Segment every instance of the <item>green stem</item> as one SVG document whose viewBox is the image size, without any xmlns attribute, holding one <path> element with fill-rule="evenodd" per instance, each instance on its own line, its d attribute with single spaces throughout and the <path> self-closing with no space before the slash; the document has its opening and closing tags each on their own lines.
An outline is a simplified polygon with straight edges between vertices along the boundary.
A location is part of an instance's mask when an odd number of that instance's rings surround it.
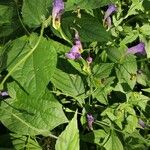
<svg viewBox="0 0 150 150">
<path fill-rule="evenodd" d="M 62 38 L 70 44 L 72 45 L 72 43 L 68 38 L 63 32 L 61 26 L 58 30 Z"/>
<path fill-rule="evenodd" d="M 89 87 L 90 86 L 89 99 L 89 105 L 91 105 L 91 99 L 93 91 L 92 85 L 91 81 L 92 82 L 91 76 L 89 76 L 89 85 L 90 83 Z"/>
<path fill-rule="evenodd" d="M 142 58 L 144 59 L 137 60 L 137 62 L 141 62 L 148 61 L 150 60 L 150 58 Z"/>
<path fill-rule="evenodd" d="M 15 70 L 16 68 L 22 64 L 25 60 L 29 58 L 31 54 L 35 51 L 41 40 L 44 30 L 44 24 L 43 22 L 40 35 L 38 40 L 36 44 L 35 45 L 27 55 L 14 66 L 5 77 L 2 81 L 0 85 L 2 86 L 8 78 Z"/>
<path fill-rule="evenodd" d="M 121 133 L 125 134 L 125 132 L 120 130 L 108 125 L 108 124 L 102 121 L 96 121 L 98 122 L 93 122 L 98 125 L 103 125 L 109 127 L 109 128 L 117 131 Z"/>
<path fill-rule="evenodd" d="M 22 21 L 22 20 L 19 13 L 18 6 L 17 2 L 14 0 L 14 1 L 16 5 L 16 9 L 18 17 L 19 20 L 23 28 L 28 35 L 30 35 L 30 33 L 27 29 Z"/>
</svg>

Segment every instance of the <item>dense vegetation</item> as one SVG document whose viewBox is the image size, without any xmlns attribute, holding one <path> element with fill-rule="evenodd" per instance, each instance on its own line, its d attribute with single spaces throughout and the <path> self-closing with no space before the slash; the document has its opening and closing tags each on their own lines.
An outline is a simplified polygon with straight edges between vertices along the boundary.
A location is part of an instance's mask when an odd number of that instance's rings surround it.
<svg viewBox="0 0 150 150">
<path fill-rule="evenodd" d="M 53 0 L 1 0 L 0 3 L 0 150 L 10 149 L 23 150 L 80 150 L 148 150 L 150 145 L 149 123 L 150 119 L 150 62 L 150 0 Z"/>
</svg>

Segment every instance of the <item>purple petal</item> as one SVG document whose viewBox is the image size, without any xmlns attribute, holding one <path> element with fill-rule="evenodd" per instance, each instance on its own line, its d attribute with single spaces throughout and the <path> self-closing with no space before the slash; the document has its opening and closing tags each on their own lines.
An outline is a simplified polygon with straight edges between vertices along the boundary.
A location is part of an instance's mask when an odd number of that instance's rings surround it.
<svg viewBox="0 0 150 150">
<path fill-rule="evenodd" d="M 79 53 L 75 53 L 75 59 L 77 59 L 81 58 L 81 54 Z"/>
<path fill-rule="evenodd" d="M 138 120 L 139 125 L 143 128 L 147 127 L 146 126 L 143 120 L 141 119 Z"/>
<path fill-rule="evenodd" d="M 75 39 L 74 40 L 75 42 L 71 49 L 66 55 L 67 58 L 71 59 L 75 60 L 73 59 L 77 59 L 81 58 L 81 54 L 82 46 L 80 41 L 78 32 L 75 30 Z"/>
<path fill-rule="evenodd" d="M 66 58 L 74 60 L 75 59 L 75 55 L 74 57 L 73 53 L 69 53 L 71 52 L 67 53 L 66 52 L 66 56 L 65 54 Z"/>
<path fill-rule="evenodd" d="M 74 44 L 70 51 L 72 53 L 78 53 L 79 51 L 79 47 L 75 45 Z"/>
<path fill-rule="evenodd" d="M 81 58 L 81 54 L 79 50 L 79 47 L 75 45 L 73 45 L 73 47 L 71 49 L 66 55 L 67 58 L 75 60 L 73 59 L 76 59 Z"/>
<path fill-rule="evenodd" d="M 114 12 L 117 10 L 114 4 L 113 4 L 109 5 L 109 6 L 106 12 L 105 11 L 104 20 L 105 20 Z"/>
<path fill-rule="evenodd" d="M 70 53 L 66 53 L 66 58 L 72 59 L 72 60 L 81 58 L 81 54 L 79 53 L 74 53 L 68 52 Z"/>
<path fill-rule="evenodd" d="M 89 56 L 87 59 L 87 61 L 90 65 L 92 63 L 93 59 L 93 58 Z"/>
<path fill-rule="evenodd" d="M 146 53 L 145 50 L 145 44 L 141 42 L 140 43 L 135 46 L 134 46 L 130 48 L 128 48 L 128 53 L 133 54 L 139 53 L 144 55 Z"/>
<path fill-rule="evenodd" d="M 5 91 L 1 92 L 0 91 L 0 96 L 5 97 L 10 95 Z"/>
<path fill-rule="evenodd" d="M 78 31 L 75 31 L 75 33 L 74 44 L 79 47 L 80 50 L 82 50 L 82 45 L 80 40 Z"/>
<path fill-rule="evenodd" d="M 93 128 L 94 116 L 93 118 L 92 114 L 87 114 L 87 118 L 88 128 L 92 130 Z"/>
</svg>

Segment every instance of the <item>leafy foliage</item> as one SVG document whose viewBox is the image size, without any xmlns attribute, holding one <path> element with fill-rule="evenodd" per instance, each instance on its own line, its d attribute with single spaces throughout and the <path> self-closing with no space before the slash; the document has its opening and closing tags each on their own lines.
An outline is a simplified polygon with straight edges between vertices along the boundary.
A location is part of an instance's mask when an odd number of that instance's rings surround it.
<svg viewBox="0 0 150 150">
<path fill-rule="evenodd" d="M 150 127 L 149 123 L 150 111 L 150 69 L 149 65 L 150 61 L 150 21 L 149 0 L 130 0 L 126 1 L 116 0 L 102 0 L 104 1 L 90 0 L 53 0 L 8 0 L 0 2 L 0 106 L 0 149 L 13 149 L 20 150 L 24 149 L 43 150 L 55 149 L 58 150 L 77 150 L 81 149 L 92 150 L 98 150 L 102 149 L 109 150 L 147 150 L 150 145 L 149 132 Z"/>
<path fill-rule="evenodd" d="M 57 150 L 61 150 L 63 146 L 63 149 L 65 150 L 72 149 L 79 150 L 79 133 L 77 125 L 77 112 L 76 112 L 73 119 L 70 122 L 66 128 L 61 134 L 58 139 L 56 143 L 55 149 Z"/>
<path fill-rule="evenodd" d="M 105 149 L 108 150 L 115 150 L 116 149 L 123 150 L 123 147 L 120 140 L 119 139 L 112 131 L 110 134 L 110 136 L 109 134 L 106 138 L 106 143 L 104 145 Z"/>
</svg>

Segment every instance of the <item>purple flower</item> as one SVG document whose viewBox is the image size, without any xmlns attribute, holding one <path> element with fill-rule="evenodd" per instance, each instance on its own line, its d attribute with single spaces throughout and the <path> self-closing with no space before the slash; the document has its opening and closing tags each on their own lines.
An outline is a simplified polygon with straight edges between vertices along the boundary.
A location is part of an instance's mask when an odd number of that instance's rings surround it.
<svg viewBox="0 0 150 150">
<path fill-rule="evenodd" d="M 141 42 L 135 46 L 128 48 L 128 49 L 127 53 L 134 54 L 139 53 L 144 55 L 146 53 L 145 50 L 145 44 L 142 42 Z"/>
<path fill-rule="evenodd" d="M 116 8 L 114 4 L 110 4 L 112 5 L 109 5 L 107 11 L 105 12 L 104 19 L 104 23 L 106 23 L 108 27 L 111 27 L 111 19 L 110 15 L 114 12 L 115 12 L 117 8 Z"/>
<path fill-rule="evenodd" d="M 69 52 L 65 54 L 66 58 L 74 60 L 75 58 L 74 54 L 70 52 Z"/>
<path fill-rule="evenodd" d="M 70 51 L 67 53 L 66 52 L 66 57 L 70 59 L 74 59 L 72 60 L 77 59 L 81 58 L 81 54 L 82 46 L 81 41 L 80 41 L 78 32 L 76 31 L 75 33 L 74 44 Z"/>
<path fill-rule="evenodd" d="M 107 11 L 105 12 L 104 19 L 105 20 L 114 12 L 116 11 L 116 8 L 114 4 L 110 4 L 112 5 L 109 5 Z"/>
<path fill-rule="evenodd" d="M 79 47 L 77 45 L 73 45 L 73 46 L 69 52 L 67 54 L 66 52 L 66 57 L 70 59 L 74 59 L 72 60 L 77 59 L 81 58 L 81 54 L 79 50 Z"/>
<path fill-rule="evenodd" d="M 140 120 L 139 118 L 138 123 L 142 128 L 145 128 L 146 126 L 143 120 L 141 118 Z"/>
<path fill-rule="evenodd" d="M 53 27 L 56 29 L 58 29 L 60 26 L 61 15 L 63 14 L 64 8 L 64 4 L 63 0 L 54 0 L 53 3 L 52 15 L 53 21 L 52 19 L 53 25 Z"/>
<path fill-rule="evenodd" d="M 75 30 L 75 36 L 74 41 L 74 45 L 78 46 L 80 50 L 82 50 L 82 46 L 79 35 L 78 31 Z"/>
<path fill-rule="evenodd" d="M 9 96 L 9 94 L 5 91 L 1 92 L 0 90 L 0 96 L 5 97 Z"/>
<path fill-rule="evenodd" d="M 87 114 L 87 118 L 88 128 L 91 130 L 93 130 L 93 126 L 94 118 L 92 115 L 93 114 L 88 113 L 90 114 Z"/>
<path fill-rule="evenodd" d="M 93 60 L 93 58 L 89 56 L 87 59 L 86 59 L 88 64 L 91 64 Z"/>
</svg>

